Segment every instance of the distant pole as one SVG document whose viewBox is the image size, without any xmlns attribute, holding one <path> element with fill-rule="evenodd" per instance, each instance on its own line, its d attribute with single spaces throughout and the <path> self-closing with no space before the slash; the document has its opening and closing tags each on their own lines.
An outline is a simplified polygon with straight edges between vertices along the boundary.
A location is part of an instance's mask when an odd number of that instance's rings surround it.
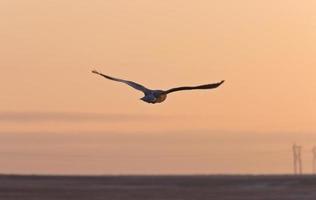
<svg viewBox="0 0 316 200">
<path fill-rule="evenodd" d="M 297 172 L 297 152 L 296 148 L 297 148 L 296 144 L 293 144 L 292 148 L 293 154 L 293 165 L 294 173 L 296 176 Z"/>
<path fill-rule="evenodd" d="M 302 163 L 301 154 L 302 146 L 299 146 L 295 144 L 294 143 L 292 147 L 293 153 L 293 162 L 294 174 L 302 174 Z"/>
<path fill-rule="evenodd" d="M 315 174 L 316 172 L 316 146 L 314 146 L 312 150 L 313 156 L 313 174 Z"/>
</svg>

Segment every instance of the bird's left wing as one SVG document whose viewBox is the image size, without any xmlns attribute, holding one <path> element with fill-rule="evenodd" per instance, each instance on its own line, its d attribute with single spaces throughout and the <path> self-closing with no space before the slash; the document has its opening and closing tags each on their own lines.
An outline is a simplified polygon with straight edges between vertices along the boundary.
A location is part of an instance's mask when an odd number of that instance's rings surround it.
<svg viewBox="0 0 316 200">
<path fill-rule="evenodd" d="M 224 84 L 224 79 L 223 81 L 216 83 L 209 84 L 196 86 L 188 86 L 173 88 L 166 91 L 164 92 L 167 94 L 173 92 L 184 90 L 188 90 L 203 89 L 213 89 L 219 87 L 223 82 Z"/>
<path fill-rule="evenodd" d="M 139 90 L 146 94 L 147 93 L 151 90 L 139 84 L 132 81 L 125 80 L 117 78 L 112 77 L 101 73 L 95 70 L 94 70 L 91 72 L 102 76 L 110 80 L 121 82 L 126 84 L 132 87 L 137 90 Z"/>
</svg>

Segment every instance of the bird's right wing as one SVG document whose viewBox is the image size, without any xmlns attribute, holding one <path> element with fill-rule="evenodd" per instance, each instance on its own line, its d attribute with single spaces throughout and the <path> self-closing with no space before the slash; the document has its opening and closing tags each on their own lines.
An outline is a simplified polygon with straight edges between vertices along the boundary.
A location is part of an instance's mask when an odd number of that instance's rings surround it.
<svg viewBox="0 0 316 200">
<path fill-rule="evenodd" d="M 92 73 L 94 73 L 104 77 L 110 80 L 121 82 L 126 84 L 132 87 L 137 90 L 139 90 L 146 94 L 147 93 L 151 90 L 139 84 L 132 81 L 125 80 L 117 78 L 112 77 L 101 73 L 95 70 L 93 70 Z"/>
<path fill-rule="evenodd" d="M 164 92 L 166 93 L 166 94 L 178 91 L 187 90 L 205 89 L 213 89 L 219 87 L 223 82 L 224 84 L 224 79 L 223 81 L 216 83 L 202 85 L 196 86 L 188 86 L 180 87 L 172 88 Z"/>
</svg>

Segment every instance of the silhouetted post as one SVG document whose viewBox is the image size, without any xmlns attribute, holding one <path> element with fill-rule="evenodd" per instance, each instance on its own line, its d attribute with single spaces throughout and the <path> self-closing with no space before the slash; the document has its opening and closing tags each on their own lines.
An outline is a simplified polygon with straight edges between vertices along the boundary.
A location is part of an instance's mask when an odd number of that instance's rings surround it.
<svg viewBox="0 0 316 200">
<path fill-rule="evenodd" d="M 313 174 L 315 174 L 316 172 L 316 146 L 314 146 L 312 150 L 313 156 Z"/>
<path fill-rule="evenodd" d="M 293 162 L 294 174 L 297 174 L 297 159 L 296 146 L 297 148 L 296 144 L 293 144 L 292 148 L 293 152 Z"/>
<path fill-rule="evenodd" d="M 293 160 L 294 174 L 302 174 L 302 166 L 301 151 L 302 147 L 295 144 L 294 144 L 292 148 L 293 152 Z"/>
</svg>

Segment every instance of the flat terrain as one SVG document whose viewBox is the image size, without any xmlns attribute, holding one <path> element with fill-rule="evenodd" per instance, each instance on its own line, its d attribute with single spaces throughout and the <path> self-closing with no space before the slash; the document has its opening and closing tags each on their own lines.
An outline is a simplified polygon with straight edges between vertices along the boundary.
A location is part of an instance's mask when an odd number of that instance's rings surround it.
<svg viewBox="0 0 316 200">
<path fill-rule="evenodd" d="M 267 200 L 271 199 L 280 200 L 316 200 L 316 176 L 214 176 L 80 176 L 18 176 L 2 175 L 0 178 L 0 200 L 68 200 L 72 199 L 77 200 L 167 200 L 219 200 Z"/>
</svg>

